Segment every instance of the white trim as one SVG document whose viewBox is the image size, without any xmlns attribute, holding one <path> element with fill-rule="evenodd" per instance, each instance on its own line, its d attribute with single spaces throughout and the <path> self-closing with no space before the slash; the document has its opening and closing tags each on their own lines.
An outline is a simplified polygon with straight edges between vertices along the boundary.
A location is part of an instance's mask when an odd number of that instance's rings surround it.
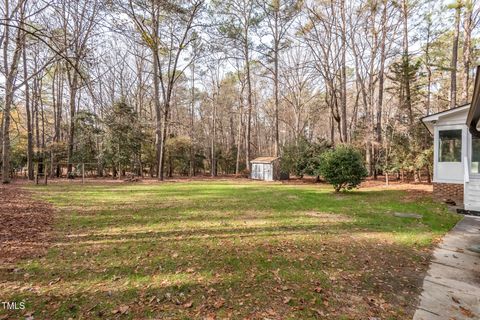
<svg viewBox="0 0 480 320">
<path fill-rule="evenodd" d="M 466 156 L 464 156 L 464 179 L 465 183 L 471 182 L 470 181 L 470 173 L 469 158 L 466 154 Z"/>
<path fill-rule="evenodd" d="M 421 120 L 431 134 L 434 134 L 435 128 L 440 126 L 451 125 L 466 124 L 466 120 L 468 115 L 468 111 L 471 105 L 466 105 L 441 112 L 422 118 Z M 458 119 L 457 113 L 459 115 L 465 112 L 465 119 Z M 457 118 L 455 119 L 451 119 L 452 116 Z"/>
<path fill-rule="evenodd" d="M 449 184 L 454 184 L 463 185 L 464 183 L 464 181 L 462 180 L 441 180 L 443 179 L 438 180 L 434 179 L 433 181 L 432 179 L 432 183 L 436 183 Z"/>
<path fill-rule="evenodd" d="M 448 110 L 442 112 L 427 116 L 422 119 L 423 122 L 428 122 L 437 120 L 441 117 L 447 116 L 448 115 L 453 114 L 457 112 L 463 111 L 470 108 L 470 104 L 469 104 L 461 107 L 459 107 Z"/>
<path fill-rule="evenodd" d="M 468 142 L 468 162 L 470 166 L 471 166 L 472 162 L 473 152 L 473 137 L 469 132 L 468 137 L 469 141 Z M 469 169 L 469 178 L 473 180 L 477 180 L 480 179 L 480 173 L 474 173 L 471 171 L 471 167 Z"/>
</svg>

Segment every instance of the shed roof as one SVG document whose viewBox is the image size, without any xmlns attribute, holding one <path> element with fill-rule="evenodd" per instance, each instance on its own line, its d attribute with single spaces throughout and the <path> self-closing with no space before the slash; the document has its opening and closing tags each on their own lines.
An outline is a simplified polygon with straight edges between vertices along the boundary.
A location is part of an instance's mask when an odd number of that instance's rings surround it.
<svg viewBox="0 0 480 320">
<path fill-rule="evenodd" d="M 278 157 L 259 157 L 250 161 L 252 163 L 271 163 L 276 160 L 280 158 Z"/>
</svg>

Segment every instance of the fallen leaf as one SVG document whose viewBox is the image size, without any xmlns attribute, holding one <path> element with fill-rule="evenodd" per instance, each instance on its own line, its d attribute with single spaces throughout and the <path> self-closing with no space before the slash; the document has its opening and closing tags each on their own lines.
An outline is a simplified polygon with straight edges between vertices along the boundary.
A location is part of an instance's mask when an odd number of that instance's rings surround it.
<svg viewBox="0 0 480 320">
<path fill-rule="evenodd" d="M 283 299 L 283 303 L 285 304 L 288 304 L 292 299 L 293 298 L 286 296 L 288 297 L 284 297 Z"/>
<path fill-rule="evenodd" d="M 187 302 L 183 304 L 183 307 L 186 308 L 191 308 L 193 306 L 193 302 L 189 301 L 191 302 Z"/>
<path fill-rule="evenodd" d="M 318 309 L 313 309 L 312 307 L 311 311 L 312 311 L 318 315 L 322 317 L 326 316 L 325 315 L 324 312 Z"/>
<path fill-rule="evenodd" d="M 57 283 L 61 280 L 60 276 L 59 278 L 57 278 L 49 282 L 49 286 L 53 285 L 53 284 Z"/>
<path fill-rule="evenodd" d="M 125 305 L 121 305 L 119 308 L 119 312 L 122 314 L 124 314 L 128 312 L 129 308 L 129 306 Z"/>
<path fill-rule="evenodd" d="M 278 314 L 272 309 L 270 308 L 266 310 L 267 314 L 271 316 L 275 316 Z"/>
<path fill-rule="evenodd" d="M 470 318 L 474 318 L 475 315 L 474 314 L 472 311 L 464 307 L 460 306 L 459 308 L 462 314 L 467 317 Z"/>
<path fill-rule="evenodd" d="M 220 299 L 218 300 L 214 303 L 214 307 L 217 309 L 221 308 L 225 303 L 225 300 L 224 299 Z"/>
</svg>

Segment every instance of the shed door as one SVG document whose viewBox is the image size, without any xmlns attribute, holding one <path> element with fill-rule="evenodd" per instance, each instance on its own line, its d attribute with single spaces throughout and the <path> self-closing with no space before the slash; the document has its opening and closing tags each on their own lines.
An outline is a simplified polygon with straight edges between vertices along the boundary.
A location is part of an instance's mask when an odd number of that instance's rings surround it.
<svg viewBox="0 0 480 320">
<path fill-rule="evenodd" d="M 259 180 L 263 180 L 263 169 L 262 164 L 254 164 L 256 163 L 252 164 L 252 178 L 255 179 Z"/>
<path fill-rule="evenodd" d="M 264 164 L 257 164 L 258 172 L 258 176 L 257 174 L 258 179 L 263 180 L 264 180 Z"/>
<path fill-rule="evenodd" d="M 273 181 L 273 175 L 272 164 L 265 164 L 263 165 L 264 169 L 264 180 L 271 181 Z"/>
</svg>

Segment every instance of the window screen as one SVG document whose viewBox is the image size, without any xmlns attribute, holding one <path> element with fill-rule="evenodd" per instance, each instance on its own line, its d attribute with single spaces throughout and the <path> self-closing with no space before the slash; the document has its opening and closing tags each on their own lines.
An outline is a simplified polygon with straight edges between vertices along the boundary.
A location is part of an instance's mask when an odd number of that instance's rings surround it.
<svg viewBox="0 0 480 320">
<path fill-rule="evenodd" d="M 472 137 L 472 158 L 471 169 L 472 173 L 476 174 L 480 174 L 480 138 Z"/>
<path fill-rule="evenodd" d="M 439 162 L 461 162 L 462 150 L 462 130 L 460 129 L 458 130 L 443 130 L 439 132 L 439 144 L 440 142 L 439 151 Z"/>
</svg>

